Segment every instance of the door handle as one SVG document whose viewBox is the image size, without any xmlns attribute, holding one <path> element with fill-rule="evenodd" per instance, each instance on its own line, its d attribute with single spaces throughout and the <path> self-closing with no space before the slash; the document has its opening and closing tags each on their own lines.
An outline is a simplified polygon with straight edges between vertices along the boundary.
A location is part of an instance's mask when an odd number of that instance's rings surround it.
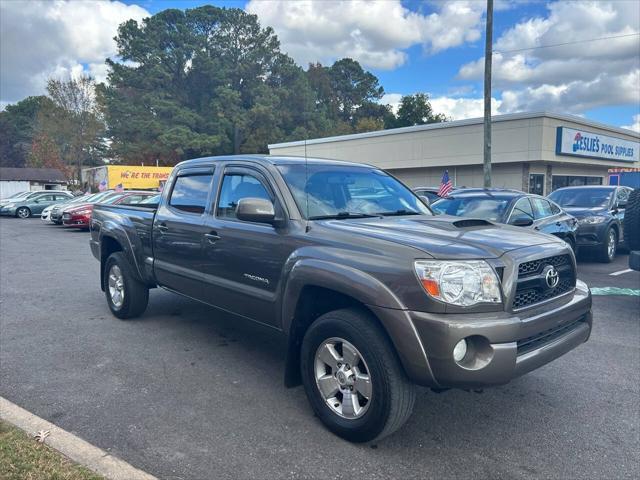
<svg viewBox="0 0 640 480">
<path fill-rule="evenodd" d="M 162 223 L 157 226 L 157 227 L 161 234 L 167 232 L 169 228 L 166 224 Z"/>
<path fill-rule="evenodd" d="M 539 231 L 540 230 L 540 226 L 535 226 L 534 229 Z"/>
<path fill-rule="evenodd" d="M 556 221 L 556 226 L 561 226 L 562 224 L 562 222 L 558 221 L 557 223 Z"/>
<path fill-rule="evenodd" d="M 214 232 L 210 232 L 212 233 L 208 233 L 204 234 L 210 244 L 214 244 L 216 241 L 220 240 L 221 237 Z"/>
</svg>

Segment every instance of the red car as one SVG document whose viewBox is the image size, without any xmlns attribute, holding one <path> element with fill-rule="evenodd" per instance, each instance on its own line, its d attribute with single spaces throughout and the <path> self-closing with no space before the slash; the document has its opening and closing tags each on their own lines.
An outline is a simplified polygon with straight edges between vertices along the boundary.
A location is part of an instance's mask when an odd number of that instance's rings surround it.
<svg viewBox="0 0 640 480">
<path fill-rule="evenodd" d="M 78 205 L 73 205 L 64 210 L 62 215 L 63 225 L 67 227 L 71 227 L 88 230 L 94 203 L 86 203 Z M 156 192 L 142 191 L 126 191 L 124 192 L 115 192 L 107 196 L 103 197 L 96 203 L 105 204 L 136 204 L 148 198 L 157 194 Z"/>
</svg>

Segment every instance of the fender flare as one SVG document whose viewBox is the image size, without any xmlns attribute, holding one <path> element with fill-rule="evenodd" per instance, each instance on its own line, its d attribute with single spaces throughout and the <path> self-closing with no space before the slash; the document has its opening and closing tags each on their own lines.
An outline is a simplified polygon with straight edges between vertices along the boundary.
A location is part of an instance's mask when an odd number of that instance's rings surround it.
<svg viewBox="0 0 640 480">
<path fill-rule="evenodd" d="M 135 253 L 135 248 L 129 236 L 123 228 L 111 222 L 107 221 L 101 225 L 99 242 L 100 246 L 101 270 L 101 285 L 104 290 L 104 262 L 106 259 L 104 253 L 104 243 L 105 239 L 110 239 L 118 244 L 133 268 L 139 280 L 144 283 L 148 283 L 142 273 L 142 271 Z"/>
<path fill-rule="evenodd" d="M 288 343 L 285 376 L 285 385 L 294 386 L 299 383 L 299 350 L 302 339 L 293 330 L 297 305 L 303 288 L 310 286 L 326 288 L 337 291 L 352 298 L 365 306 L 379 321 L 391 341 L 405 371 L 411 380 L 422 385 L 437 386 L 430 367 L 424 346 L 412 321 L 408 311 L 396 295 L 377 279 L 366 273 L 348 266 L 329 261 L 306 258 L 297 261 L 290 270 L 283 293 L 281 324 Z"/>
</svg>

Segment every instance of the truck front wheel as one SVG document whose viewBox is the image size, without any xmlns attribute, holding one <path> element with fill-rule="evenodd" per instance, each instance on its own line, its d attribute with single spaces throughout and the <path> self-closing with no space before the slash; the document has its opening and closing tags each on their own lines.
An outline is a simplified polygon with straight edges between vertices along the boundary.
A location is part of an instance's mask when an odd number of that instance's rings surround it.
<svg viewBox="0 0 640 480">
<path fill-rule="evenodd" d="M 135 277 L 130 264 L 122 252 L 115 252 L 108 257 L 105 266 L 105 293 L 108 305 L 113 315 L 121 319 L 126 319 L 140 316 L 145 310 L 147 306 L 149 292 L 148 288 Z"/>
<path fill-rule="evenodd" d="M 415 399 L 415 389 L 406 377 L 391 343 L 374 319 L 365 313 L 355 309 L 343 309 L 327 313 L 318 318 L 308 329 L 303 339 L 301 357 L 301 369 L 305 391 L 313 409 L 325 426 L 339 436 L 353 442 L 368 442 L 380 439 L 399 429 L 411 415 Z"/>
</svg>

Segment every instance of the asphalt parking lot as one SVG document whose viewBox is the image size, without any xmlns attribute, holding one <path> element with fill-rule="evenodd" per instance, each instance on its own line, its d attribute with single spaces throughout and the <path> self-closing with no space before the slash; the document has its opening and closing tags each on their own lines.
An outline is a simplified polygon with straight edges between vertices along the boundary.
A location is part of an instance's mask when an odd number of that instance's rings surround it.
<svg viewBox="0 0 640 480">
<path fill-rule="evenodd" d="M 262 331 L 208 307 L 161 290 L 152 290 L 149 307 L 143 318 L 123 322 L 111 316 L 98 283 L 98 264 L 89 253 L 88 234 L 45 224 L 38 219 L 22 220 L 0 218 L 0 395 L 142 469 L 165 479 L 378 478 L 640 478 L 640 296 L 594 296 L 594 329 L 590 341 L 564 357 L 505 386 L 479 392 L 449 391 L 439 394 L 420 389 L 415 413 L 403 430 L 375 445 L 352 445 L 328 433 L 314 417 L 301 388 L 283 388 L 284 347 L 280 339 L 270 331 Z M 640 272 L 609 275 L 627 268 L 627 255 L 620 255 L 613 264 L 579 263 L 579 277 L 593 287 L 640 288 Z"/>
</svg>

